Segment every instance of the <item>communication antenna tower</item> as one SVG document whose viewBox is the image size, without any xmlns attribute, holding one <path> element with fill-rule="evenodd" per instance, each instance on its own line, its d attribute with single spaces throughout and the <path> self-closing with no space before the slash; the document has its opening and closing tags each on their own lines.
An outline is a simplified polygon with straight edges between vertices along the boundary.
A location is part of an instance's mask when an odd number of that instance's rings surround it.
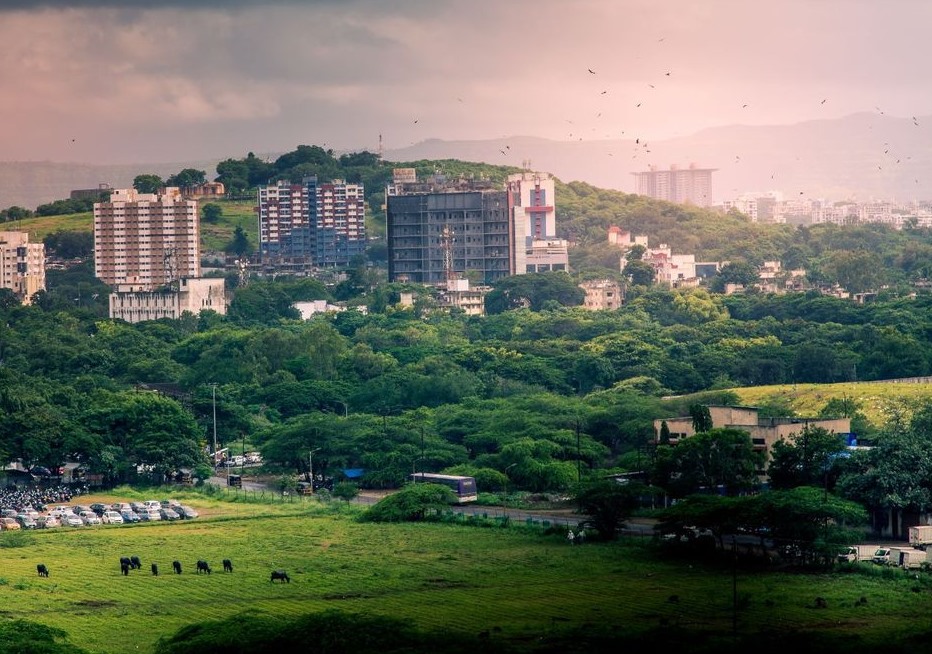
<svg viewBox="0 0 932 654">
<path fill-rule="evenodd" d="M 448 283 L 457 278 L 454 268 L 453 247 L 453 232 L 449 225 L 444 225 L 441 234 L 441 247 L 443 254 L 443 263 L 445 279 Z"/>
</svg>

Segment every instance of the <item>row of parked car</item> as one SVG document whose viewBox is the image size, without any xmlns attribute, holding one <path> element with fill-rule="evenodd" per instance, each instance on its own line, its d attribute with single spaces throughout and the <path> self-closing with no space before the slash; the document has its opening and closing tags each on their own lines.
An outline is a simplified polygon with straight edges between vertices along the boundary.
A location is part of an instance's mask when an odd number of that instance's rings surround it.
<svg viewBox="0 0 932 654">
<path fill-rule="evenodd" d="M 122 502 L 111 504 L 98 503 L 87 505 L 57 505 L 50 508 L 42 507 L 44 513 L 31 506 L 20 507 L 16 509 L 6 508 L 0 510 L 0 530 L 32 529 L 53 528 L 61 526 L 77 527 L 107 524 L 129 524 L 154 521 L 172 521 L 198 518 L 197 511 L 174 500 L 150 500 L 145 502 Z"/>
</svg>

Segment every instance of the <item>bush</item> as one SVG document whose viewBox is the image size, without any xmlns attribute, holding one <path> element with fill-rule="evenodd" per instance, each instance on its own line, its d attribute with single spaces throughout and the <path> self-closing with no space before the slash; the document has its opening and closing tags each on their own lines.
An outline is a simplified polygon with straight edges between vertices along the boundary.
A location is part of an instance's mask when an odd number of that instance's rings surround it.
<svg viewBox="0 0 932 654">
<path fill-rule="evenodd" d="M 362 519 L 366 521 L 385 522 L 419 521 L 432 517 L 439 517 L 445 508 L 456 501 L 453 491 L 445 486 L 434 484 L 409 484 L 398 492 L 384 498 L 363 514 Z"/>
</svg>

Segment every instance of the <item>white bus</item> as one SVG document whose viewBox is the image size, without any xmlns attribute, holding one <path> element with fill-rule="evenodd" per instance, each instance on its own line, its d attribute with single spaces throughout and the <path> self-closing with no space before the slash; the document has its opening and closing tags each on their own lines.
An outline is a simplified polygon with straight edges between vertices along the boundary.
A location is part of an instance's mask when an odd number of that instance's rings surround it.
<svg viewBox="0 0 932 654">
<path fill-rule="evenodd" d="M 440 484 L 451 488 L 456 496 L 459 503 L 463 503 L 477 501 L 478 498 L 475 478 L 466 476 L 447 475 L 432 473 L 413 473 L 410 477 L 411 481 L 415 483 L 427 483 Z"/>
</svg>

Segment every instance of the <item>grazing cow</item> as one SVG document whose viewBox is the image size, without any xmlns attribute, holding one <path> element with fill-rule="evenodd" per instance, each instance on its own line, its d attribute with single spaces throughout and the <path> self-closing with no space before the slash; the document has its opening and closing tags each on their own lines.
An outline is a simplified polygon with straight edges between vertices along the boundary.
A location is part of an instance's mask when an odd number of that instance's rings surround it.
<svg viewBox="0 0 932 654">
<path fill-rule="evenodd" d="M 138 569 L 142 567 L 142 565 L 139 557 L 137 556 L 131 556 L 130 559 L 131 567 L 134 569 Z"/>
<path fill-rule="evenodd" d="M 158 571 L 158 566 L 156 563 L 152 563 L 151 566 L 151 571 L 153 576 L 158 576 L 159 572 Z"/>
<path fill-rule="evenodd" d="M 128 576 L 130 568 L 130 565 L 126 563 L 121 563 L 121 572 L 124 576 Z"/>
<path fill-rule="evenodd" d="M 196 564 L 196 573 L 199 574 L 202 572 L 206 572 L 207 574 L 211 574 L 211 570 L 207 562 L 203 560 L 198 560 Z"/>
<path fill-rule="evenodd" d="M 46 565 L 41 563 L 37 565 L 37 570 L 38 576 L 43 577 L 48 577 L 49 573 L 48 569 Z"/>
<path fill-rule="evenodd" d="M 233 572 L 233 568 L 232 563 L 230 559 L 223 559 L 222 563 L 224 572 L 228 572 L 232 573 Z"/>
<path fill-rule="evenodd" d="M 121 569 L 124 565 L 128 567 L 126 568 L 130 568 L 132 567 L 132 563 L 129 557 L 121 557 L 120 560 Z"/>
<path fill-rule="evenodd" d="M 175 574 L 182 574 L 182 565 L 180 561 L 175 560 L 172 564 L 173 569 Z"/>
<path fill-rule="evenodd" d="M 282 570 L 273 570 L 271 574 L 270 582 L 274 582 L 275 580 L 279 580 L 283 583 L 287 582 L 290 583 L 290 579 L 286 571 Z"/>
</svg>

